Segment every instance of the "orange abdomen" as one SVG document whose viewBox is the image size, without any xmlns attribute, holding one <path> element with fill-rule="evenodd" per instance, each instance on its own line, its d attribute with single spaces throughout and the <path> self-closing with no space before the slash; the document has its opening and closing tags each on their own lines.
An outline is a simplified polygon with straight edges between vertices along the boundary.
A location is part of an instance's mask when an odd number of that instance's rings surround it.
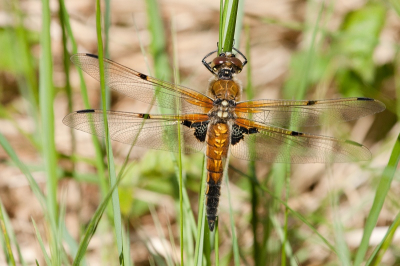
<svg viewBox="0 0 400 266">
<path fill-rule="evenodd" d="M 228 125 L 224 123 L 218 123 L 216 124 L 210 124 L 207 131 L 206 140 L 207 145 L 206 152 L 207 183 L 206 194 L 206 212 L 210 230 L 213 231 L 214 226 L 217 215 L 220 193 L 222 178 L 230 142 L 230 130 Z"/>
</svg>

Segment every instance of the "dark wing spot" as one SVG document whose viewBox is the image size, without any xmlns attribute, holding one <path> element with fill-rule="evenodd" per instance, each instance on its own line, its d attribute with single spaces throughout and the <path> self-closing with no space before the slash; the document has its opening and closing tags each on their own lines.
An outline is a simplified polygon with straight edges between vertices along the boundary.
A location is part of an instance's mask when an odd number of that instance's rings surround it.
<svg viewBox="0 0 400 266">
<path fill-rule="evenodd" d="M 258 129 L 256 128 L 249 128 L 248 133 L 249 131 L 249 135 L 250 134 L 258 133 Z"/>
<path fill-rule="evenodd" d="M 96 111 L 93 109 L 88 109 L 86 110 L 80 110 L 75 113 L 92 113 Z"/>
<path fill-rule="evenodd" d="M 143 79 L 147 80 L 147 75 L 140 73 L 139 76 L 142 80 Z"/>
<path fill-rule="evenodd" d="M 244 127 L 241 127 L 236 124 L 234 124 L 232 128 L 231 141 L 231 145 L 234 145 L 238 143 L 243 139 L 244 139 L 244 134 L 251 134 L 258 133 L 258 129 L 256 128 L 250 128 L 248 129 Z"/>
<path fill-rule="evenodd" d="M 374 99 L 370 98 L 362 97 L 358 97 L 357 100 L 368 101 L 374 101 Z"/>
<path fill-rule="evenodd" d="M 87 54 L 89 53 L 85 54 L 90 57 L 97 58 L 98 60 L 98 56 L 93 54 Z"/>
<path fill-rule="evenodd" d="M 238 143 L 244 138 L 243 133 L 240 127 L 236 124 L 235 123 L 232 127 L 231 141 L 231 145 L 234 145 Z"/>
<path fill-rule="evenodd" d="M 317 102 L 315 100 L 311 100 L 307 102 L 307 105 L 313 105 Z"/>
<path fill-rule="evenodd" d="M 192 124 L 192 122 L 188 120 L 183 120 L 181 124 L 185 126 L 190 128 Z"/>
<path fill-rule="evenodd" d="M 292 136 L 302 136 L 303 134 L 304 133 L 293 131 L 291 133 Z"/>
<path fill-rule="evenodd" d="M 191 123 L 190 128 L 195 128 L 195 130 L 194 134 L 197 139 L 202 142 L 204 142 L 206 138 L 207 133 L 208 121 L 204 122 L 199 122 Z M 190 123 L 190 121 L 187 122 Z"/>
</svg>

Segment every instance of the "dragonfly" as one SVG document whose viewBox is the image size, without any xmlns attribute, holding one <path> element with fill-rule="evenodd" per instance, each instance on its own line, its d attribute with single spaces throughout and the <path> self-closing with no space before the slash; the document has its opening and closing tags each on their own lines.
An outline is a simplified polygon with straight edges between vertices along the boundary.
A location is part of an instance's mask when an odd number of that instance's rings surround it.
<svg viewBox="0 0 400 266">
<path fill-rule="evenodd" d="M 186 87 L 149 76 L 107 59 L 103 59 L 106 85 L 118 92 L 142 102 L 171 110 L 170 114 L 157 114 L 111 111 L 106 111 L 110 138 L 115 141 L 147 148 L 177 152 L 181 149 L 184 153 L 205 152 L 207 174 L 205 194 L 206 213 L 209 229 L 213 232 L 218 216 L 218 210 L 223 174 L 229 154 L 239 159 L 261 161 L 269 163 L 337 163 L 370 160 L 371 152 L 363 145 L 353 141 L 295 131 L 289 128 L 305 126 L 316 126 L 326 123 L 333 123 L 353 120 L 385 110 L 385 105 L 380 101 L 363 97 L 343 98 L 324 100 L 282 100 L 266 99 L 241 101 L 242 87 L 237 77 L 247 63 L 246 57 L 238 50 L 234 48 L 233 52 L 224 52 L 212 51 L 203 58 L 202 63 L 212 74 L 206 95 Z M 88 109 L 69 113 L 62 122 L 69 127 L 105 138 L 103 110 Z M 100 82 L 99 57 L 92 54 L 82 53 L 71 56 L 71 60 L 75 65 Z M 216 56 L 208 63 L 207 61 L 215 52 Z"/>
</svg>

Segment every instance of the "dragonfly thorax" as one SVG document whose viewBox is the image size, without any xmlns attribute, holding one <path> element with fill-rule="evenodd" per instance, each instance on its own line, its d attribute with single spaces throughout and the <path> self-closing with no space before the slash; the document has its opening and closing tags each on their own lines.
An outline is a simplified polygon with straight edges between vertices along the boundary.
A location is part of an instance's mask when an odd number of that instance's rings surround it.
<svg viewBox="0 0 400 266">
<path fill-rule="evenodd" d="M 210 82 L 209 89 L 209 93 L 208 93 L 213 99 L 214 97 L 214 101 L 219 100 L 236 101 L 236 102 L 240 100 L 241 94 L 241 86 L 239 82 L 233 79 L 233 80 L 216 79 L 212 79 Z"/>
<path fill-rule="evenodd" d="M 234 111 L 236 104 L 237 103 L 233 100 L 223 99 L 216 99 L 214 102 L 214 107 L 209 111 L 208 115 L 212 121 L 213 119 L 215 123 L 216 122 L 227 122 L 228 120 L 232 120 L 236 119 L 236 115 Z"/>
</svg>

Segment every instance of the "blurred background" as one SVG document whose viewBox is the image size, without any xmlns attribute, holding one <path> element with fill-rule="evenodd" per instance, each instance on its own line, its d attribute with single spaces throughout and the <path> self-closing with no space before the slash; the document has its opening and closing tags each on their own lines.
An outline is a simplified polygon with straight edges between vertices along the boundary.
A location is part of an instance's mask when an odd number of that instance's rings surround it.
<svg viewBox="0 0 400 266">
<path fill-rule="evenodd" d="M 230 220 L 231 213 L 235 224 L 241 265 L 282 265 L 282 230 L 287 234 L 286 263 L 302 265 L 338 265 L 353 260 L 360 244 L 366 220 L 399 131 L 400 56 L 399 51 L 400 29 L 400 7 L 397 1 L 338 0 L 334 1 L 271 0 L 267 1 L 241 1 L 240 6 L 240 30 L 235 45 L 248 56 L 251 72 L 245 71 L 238 76 L 244 85 L 245 94 L 258 99 L 327 99 L 345 97 L 370 97 L 381 101 L 388 107 L 384 112 L 347 123 L 305 129 L 310 132 L 356 141 L 368 146 L 373 156 L 369 162 L 337 164 L 274 165 L 258 162 L 254 166 L 256 179 L 270 191 L 255 189 L 249 177 L 252 168 L 244 161 L 231 158 L 229 176 L 230 204 L 226 185 L 222 191 L 219 216 L 219 251 L 222 265 L 233 265 L 234 258 Z M 42 190 L 49 196 L 47 177 L 49 157 L 43 136 L 46 125 L 53 126 L 54 150 L 53 160 L 55 183 L 54 196 L 65 211 L 64 220 L 68 233 L 62 241 L 66 255 L 63 262 L 70 261 L 85 229 L 106 192 L 108 184 L 106 166 L 99 166 L 105 149 L 96 145 L 91 135 L 72 130 L 61 122 L 70 111 L 85 109 L 88 104 L 93 108 L 101 108 L 99 83 L 85 74 L 88 103 L 85 98 L 78 72 L 68 59 L 73 52 L 72 34 L 79 52 L 98 54 L 94 0 L 69 0 L 64 2 L 70 25 L 65 25 L 65 13 L 60 12 L 60 1 L 50 1 L 50 22 L 48 29 L 43 23 L 42 2 L 30 0 L 0 1 L 0 132 L 15 152 L 16 160 L 0 146 L 0 196 L 4 219 L 15 235 L 12 250 L 20 252 L 27 265 L 34 265 L 36 260 L 44 266 L 45 257 L 31 219 L 35 221 L 47 249 L 50 231 L 44 210 L 17 162 L 21 161 Z M 158 0 L 155 5 L 143 0 L 124 1 L 113 0 L 110 6 L 108 40 L 106 44 L 107 58 L 146 74 L 157 74 L 157 57 L 154 53 L 155 39 L 164 40 L 164 76 L 171 81 L 174 68 L 179 74 L 181 84 L 204 93 L 211 75 L 201 63 L 203 57 L 217 47 L 219 23 L 219 1 Z M 175 157 L 167 152 L 134 148 L 130 156 L 125 176 L 119 187 L 119 194 L 122 220 L 130 246 L 131 263 L 135 265 L 179 265 L 179 197 Z M 114 235 L 111 209 L 107 209 L 86 251 L 86 263 L 93 265 L 116 265 L 117 251 Z M 371 255 L 399 213 L 399 176 L 396 172 L 369 242 L 367 256 Z M 203 163 L 203 154 L 183 156 L 183 172 L 192 212 L 196 221 Z M 120 111 L 147 112 L 150 106 L 113 92 L 109 96 L 110 109 Z M 378 265 L 400 265 L 400 234 L 394 234 Z M 129 145 L 112 142 L 116 170 L 120 169 L 130 149 Z M 51 54 L 49 75 L 41 75 L 44 53 Z M 155 7 L 162 24 L 157 32 L 150 21 Z M 332 243 L 336 248 L 346 247 L 342 255 L 333 252 L 322 239 Z M 275 198 L 283 199 L 293 211 L 306 219 L 307 224 Z M 0 264 L 10 263 L 5 250 L 0 255 Z M 46 98 L 40 90 L 50 91 L 50 100 Z M 46 42 L 43 38 L 45 30 L 51 38 Z M 43 101 L 52 103 L 47 107 L 43 107 Z"/>
</svg>

